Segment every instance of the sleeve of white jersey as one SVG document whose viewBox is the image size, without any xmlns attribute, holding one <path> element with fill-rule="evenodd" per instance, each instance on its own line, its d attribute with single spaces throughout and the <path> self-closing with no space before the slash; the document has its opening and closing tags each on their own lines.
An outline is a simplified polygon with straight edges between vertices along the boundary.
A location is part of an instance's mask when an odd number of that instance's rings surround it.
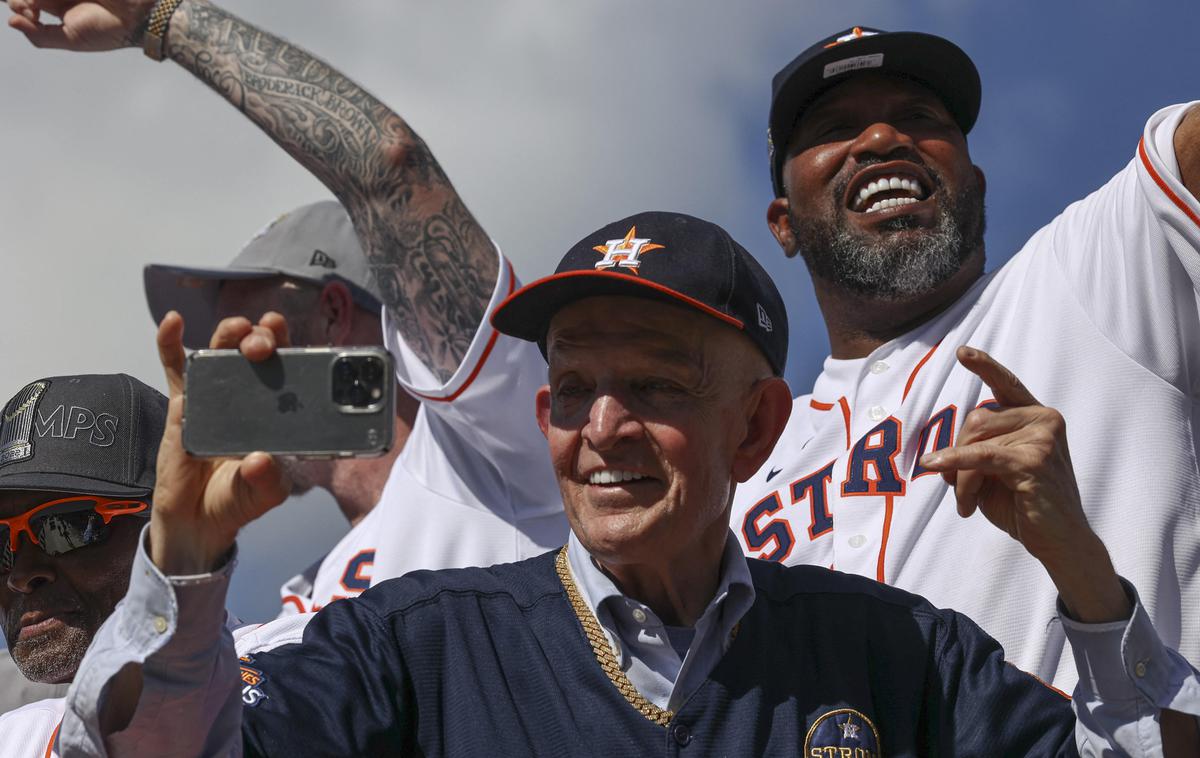
<svg viewBox="0 0 1200 758">
<path fill-rule="evenodd" d="M 398 380 L 405 390 L 422 402 L 424 412 L 436 418 L 439 434 L 448 432 L 491 466 L 507 497 L 529 503 L 557 502 L 557 489 L 549 466 L 545 440 L 537 426 L 535 414 L 535 392 L 547 379 L 547 366 L 536 345 L 501 334 L 490 325 L 491 314 L 519 285 L 510 262 L 497 250 L 499 260 L 497 281 L 488 306 L 464 359 L 450 380 L 442 382 L 410 348 L 384 308 L 383 323 L 385 344 L 395 359 Z"/>
<path fill-rule="evenodd" d="M 1193 103 L 1172 106 L 1155 113 L 1147 123 L 1133 160 L 1102 188 L 1067 208 L 1062 215 L 1030 241 L 1050 244 L 1069 289 L 1068 295 L 1077 299 L 1103 334 L 1127 355 L 1164 380 L 1185 391 L 1200 380 L 1200 319 L 1197 315 L 1197 295 L 1200 291 L 1200 204 L 1182 184 L 1174 149 L 1175 130 Z"/>
</svg>

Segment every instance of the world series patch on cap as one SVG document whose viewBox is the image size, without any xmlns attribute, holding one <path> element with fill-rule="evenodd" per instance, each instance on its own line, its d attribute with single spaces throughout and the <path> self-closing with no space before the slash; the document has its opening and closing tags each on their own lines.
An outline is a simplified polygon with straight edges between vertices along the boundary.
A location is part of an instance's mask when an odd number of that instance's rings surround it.
<svg viewBox="0 0 1200 758">
<path fill-rule="evenodd" d="M 157 452 L 165 424 L 167 400 L 161 393 L 126 374 L 57 376 L 41 379 L 27 385 L 6 402 L 0 421 L 0 490 L 40 490 L 121 498 L 148 496 L 154 488 Z"/>
<path fill-rule="evenodd" d="M 669 212 L 644 212 L 611 223 L 583 238 L 566 253 L 554 273 L 523 287 L 501 303 L 491 318 L 494 327 L 505 334 L 538 343 L 545 355 L 545 337 L 552 317 L 563 307 L 584 298 L 603 295 L 641 297 L 689 307 L 744 332 L 761 350 L 777 375 L 782 375 L 786 362 L 788 331 L 786 310 L 775 284 L 759 263 L 720 226 L 689 215 Z"/>
<path fill-rule="evenodd" d="M 768 143 L 771 177 L 776 196 L 783 196 L 782 171 L 790 139 L 806 108 L 823 93 L 854 75 L 867 72 L 880 72 L 914 81 L 929 89 L 940 98 L 965 135 L 975 123 L 981 102 L 981 85 L 977 69 L 967 54 L 952 42 L 938 36 L 916 32 L 888 32 L 867 27 L 853 27 L 819 41 L 800 54 L 775 75 L 772 82 L 772 96 L 769 120 Z"/>
</svg>

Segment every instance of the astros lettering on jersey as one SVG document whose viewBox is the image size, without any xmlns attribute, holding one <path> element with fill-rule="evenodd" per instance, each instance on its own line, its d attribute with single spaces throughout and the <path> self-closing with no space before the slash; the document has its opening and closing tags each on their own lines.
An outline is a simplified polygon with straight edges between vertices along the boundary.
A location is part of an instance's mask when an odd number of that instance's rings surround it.
<svg viewBox="0 0 1200 758">
<path fill-rule="evenodd" d="M 1067 691 L 1078 679 L 1055 608 L 1056 591 L 1045 572 L 1021 545 L 977 516 L 959 518 L 953 493 L 939 476 L 916 463 L 923 454 L 951 446 L 969 411 L 994 401 L 979 378 L 956 363 L 954 350 L 962 344 L 984 349 L 1012 370 L 1041 402 L 1063 413 L 1085 510 L 1092 526 L 1108 546 L 1118 572 L 1134 583 L 1163 640 L 1190 660 L 1200 662 L 1200 478 L 1197 468 L 1195 397 L 1200 387 L 1200 206 L 1179 181 L 1172 136 L 1188 106 L 1173 106 L 1151 116 L 1133 161 L 1104 186 L 1040 229 L 1009 263 L 978 281 L 957 303 L 931 321 L 856 360 L 828 360 L 810 395 L 798 398 L 786 432 L 762 470 L 737 491 L 731 526 L 750 555 L 779 561 L 823 565 L 889 582 L 968 615 L 1004 645 L 1009 661 Z"/>
</svg>

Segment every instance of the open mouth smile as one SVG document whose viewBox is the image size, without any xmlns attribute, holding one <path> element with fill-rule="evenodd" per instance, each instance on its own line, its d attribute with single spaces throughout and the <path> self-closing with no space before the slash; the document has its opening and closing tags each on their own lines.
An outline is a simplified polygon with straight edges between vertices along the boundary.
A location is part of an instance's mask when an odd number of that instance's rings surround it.
<svg viewBox="0 0 1200 758">
<path fill-rule="evenodd" d="M 846 204 L 851 211 L 864 214 L 870 214 L 915 204 L 927 199 L 931 194 L 932 182 L 910 163 L 893 163 L 873 166 L 860 172 L 848 188 Z"/>
</svg>

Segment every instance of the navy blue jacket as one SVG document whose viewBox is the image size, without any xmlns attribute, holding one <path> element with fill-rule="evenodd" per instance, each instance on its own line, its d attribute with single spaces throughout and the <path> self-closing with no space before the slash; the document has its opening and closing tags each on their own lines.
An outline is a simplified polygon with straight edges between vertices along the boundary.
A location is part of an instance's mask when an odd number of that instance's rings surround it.
<svg viewBox="0 0 1200 758">
<path fill-rule="evenodd" d="M 726 655 L 666 728 L 651 723 L 626 702 L 599 667 L 556 574 L 553 554 L 488 568 L 418 572 L 380 584 L 354 600 L 332 603 L 307 626 L 303 642 L 246 658 L 242 676 L 256 683 L 256 704 L 243 707 L 243 730 L 246 755 L 561 756 L 841 756 L 1020 755 L 1076 755 L 1069 700 L 1004 662 L 1001 647 L 964 616 L 932 607 L 919 597 L 858 577 L 818 568 L 749 560 L 758 596 Z"/>
</svg>

